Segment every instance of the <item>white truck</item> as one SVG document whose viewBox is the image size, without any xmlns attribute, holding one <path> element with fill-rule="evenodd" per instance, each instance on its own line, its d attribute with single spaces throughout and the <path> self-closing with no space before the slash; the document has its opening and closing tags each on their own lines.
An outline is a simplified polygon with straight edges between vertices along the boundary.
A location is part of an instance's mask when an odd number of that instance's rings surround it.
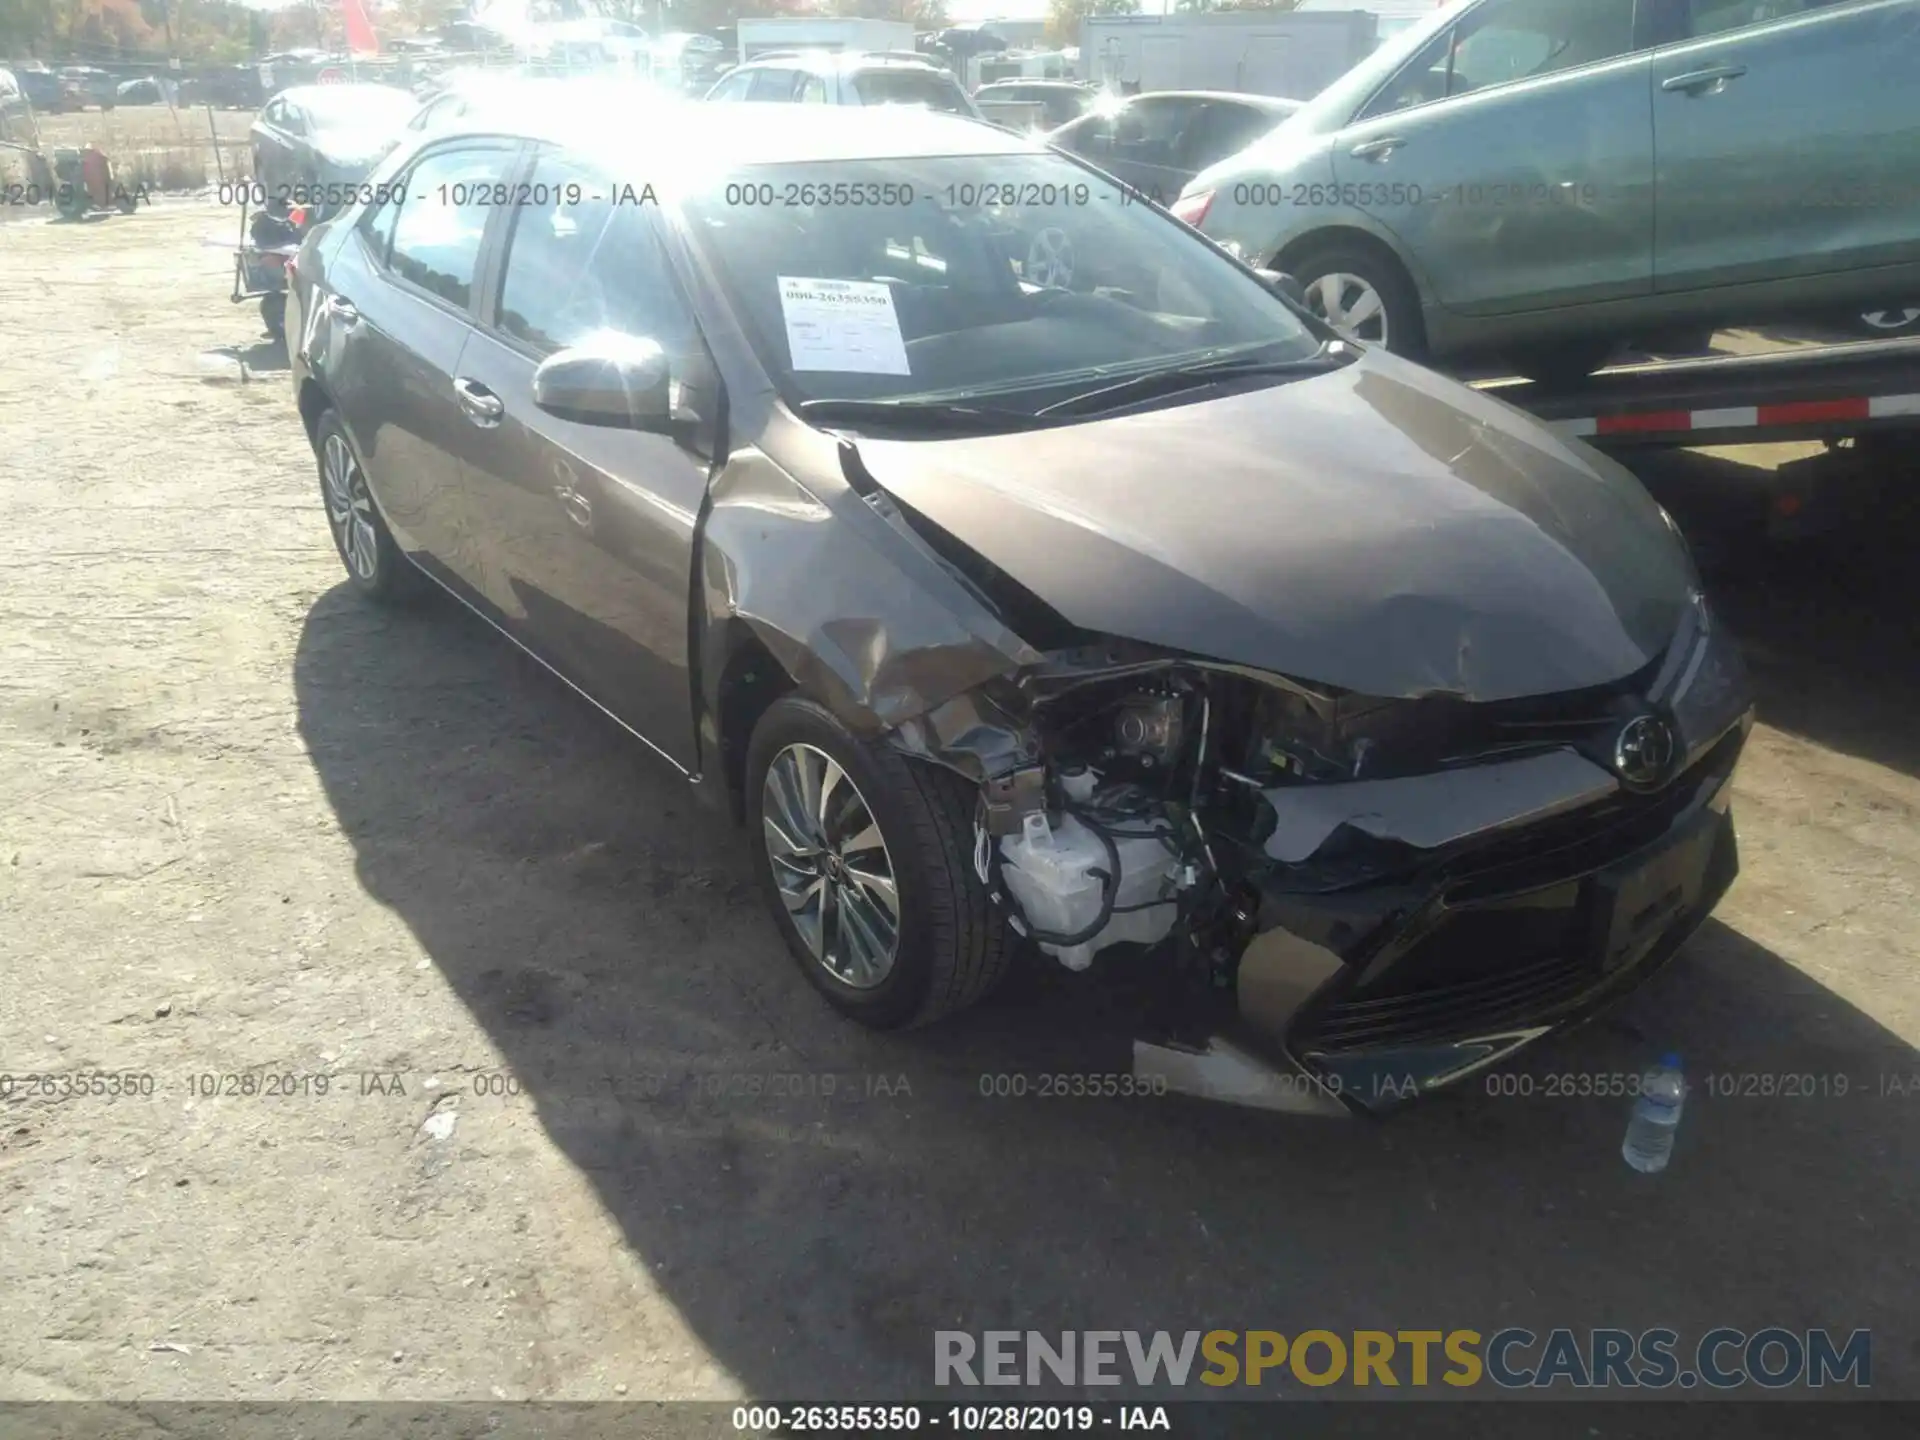
<svg viewBox="0 0 1920 1440">
<path fill-rule="evenodd" d="M 1116 91 L 1210 90 L 1249 93 L 1306 101 L 1370 53 L 1379 42 L 1376 17 L 1356 9 L 1330 12 L 1233 11 L 1199 15 L 1088 15 L 1082 22 L 1079 71 L 1081 80 Z"/>
<path fill-rule="evenodd" d="M 862 52 L 894 51 L 912 53 L 915 49 L 915 29 L 910 23 L 872 19 L 810 16 L 743 19 L 737 23 L 738 60 L 742 65 L 768 52 L 803 50 Z"/>
</svg>

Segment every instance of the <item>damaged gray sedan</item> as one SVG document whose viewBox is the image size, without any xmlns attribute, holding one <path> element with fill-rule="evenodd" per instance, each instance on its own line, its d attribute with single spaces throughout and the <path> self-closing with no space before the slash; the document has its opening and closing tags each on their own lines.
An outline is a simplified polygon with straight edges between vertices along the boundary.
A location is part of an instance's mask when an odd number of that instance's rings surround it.
<svg viewBox="0 0 1920 1440">
<path fill-rule="evenodd" d="M 1159 977 L 1135 1065 L 1176 1087 L 1258 1103 L 1378 1107 L 1449 1083 L 1589 1014 L 1665 961 L 1708 914 L 1737 871 L 1728 782 L 1752 719 L 1743 673 L 1669 518 L 1619 466 L 1484 395 L 1331 333 L 1257 273 L 1078 161 L 962 118 L 796 107 L 777 126 L 711 107 L 608 149 L 605 114 L 443 131 L 388 158 L 363 203 L 308 239 L 292 284 L 293 375 L 334 539 L 353 585 L 382 600 L 437 581 L 743 820 L 776 925 L 812 986 L 841 1013 L 878 1028 L 928 1023 L 979 1000 L 1021 955 L 1082 970 L 1126 946 Z"/>
</svg>

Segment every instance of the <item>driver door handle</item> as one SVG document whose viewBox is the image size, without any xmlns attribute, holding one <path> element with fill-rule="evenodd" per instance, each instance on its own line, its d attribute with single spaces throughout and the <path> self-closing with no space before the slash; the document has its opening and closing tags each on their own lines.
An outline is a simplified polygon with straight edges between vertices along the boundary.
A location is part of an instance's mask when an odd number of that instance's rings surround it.
<svg viewBox="0 0 1920 1440">
<path fill-rule="evenodd" d="M 326 307 L 330 315 L 343 326 L 350 328 L 358 323 L 360 318 L 358 310 L 351 304 L 335 296 L 329 296 L 326 301 Z"/>
<path fill-rule="evenodd" d="M 457 377 L 453 383 L 456 396 L 463 412 L 470 421 L 481 428 L 491 428 L 498 425 L 504 413 L 504 404 L 499 397 L 478 382 L 465 377 Z"/>
<path fill-rule="evenodd" d="M 1743 65 L 1720 65 L 1706 68 L 1670 77 L 1661 82 L 1661 90 L 1669 92 L 1685 92 L 1691 95 L 1697 95 L 1714 89 L 1724 83 L 1744 76 L 1749 68 Z"/>
<path fill-rule="evenodd" d="M 1353 147 L 1350 152 L 1353 157 L 1374 161 L 1384 160 L 1406 143 L 1403 137 L 1395 136 L 1387 136 L 1359 144 Z"/>
</svg>

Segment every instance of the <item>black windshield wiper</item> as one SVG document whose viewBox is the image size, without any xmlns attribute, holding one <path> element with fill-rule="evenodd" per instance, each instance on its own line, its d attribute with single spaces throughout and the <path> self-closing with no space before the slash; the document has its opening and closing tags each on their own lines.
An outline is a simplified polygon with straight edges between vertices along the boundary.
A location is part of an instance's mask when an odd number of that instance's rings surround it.
<svg viewBox="0 0 1920 1440">
<path fill-rule="evenodd" d="M 916 428 L 958 431 L 985 431 L 1032 428 L 1041 422 L 1033 412 L 948 402 L 870 399 L 822 399 L 803 401 L 796 407 L 802 416 L 812 422 L 880 422 Z"/>
<path fill-rule="evenodd" d="M 1353 359 L 1355 351 L 1331 340 L 1310 356 L 1281 360 L 1227 358 L 1151 371 L 1076 394 L 1038 409 L 1038 417 L 1083 415 L 1210 384 L 1246 377 L 1311 375 L 1338 368 Z"/>
</svg>

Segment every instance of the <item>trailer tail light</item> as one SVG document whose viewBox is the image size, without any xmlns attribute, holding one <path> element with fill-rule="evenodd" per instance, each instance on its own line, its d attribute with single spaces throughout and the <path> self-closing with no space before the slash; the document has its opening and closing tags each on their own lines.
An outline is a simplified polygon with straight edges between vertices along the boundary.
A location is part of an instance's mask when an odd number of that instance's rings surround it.
<svg viewBox="0 0 1920 1440">
<path fill-rule="evenodd" d="M 1180 196 L 1170 208 L 1170 213 L 1176 218 L 1197 229 L 1202 225 L 1216 193 L 1212 190 L 1204 190 Z"/>
<path fill-rule="evenodd" d="M 297 206 L 290 209 L 288 215 L 288 222 L 296 231 L 304 228 L 307 222 L 308 214 L 307 208 L 303 206 Z"/>
</svg>

